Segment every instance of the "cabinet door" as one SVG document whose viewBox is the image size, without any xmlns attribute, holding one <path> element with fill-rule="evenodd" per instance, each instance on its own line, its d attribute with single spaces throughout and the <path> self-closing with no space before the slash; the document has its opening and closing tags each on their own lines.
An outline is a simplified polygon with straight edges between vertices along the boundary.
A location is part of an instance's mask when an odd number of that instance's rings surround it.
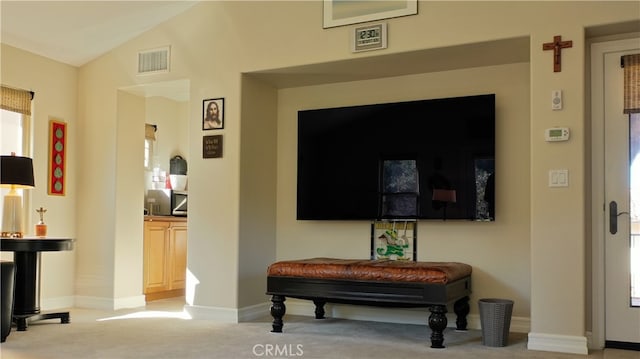
<svg viewBox="0 0 640 359">
<path fill-rule="evenodd" d="M 168 257 L 169 249 L 169 228 L 170 224 L 167 222 L 154 222 L 150 221 L 144 223 L 144 274 L 143 285 L 145 294 L 150 293 L 167 290 L 169 289 Z"/>
<path fill-rule="evenodd" d="M 185 284 L 187 265 L 187 227 L 185 222 L 175 222 L 171 224 L 170 233 L 170 265 L 169 267 L 171 272 L 170 277 L 170 289 L 181 289 L 185 288 Z"/>
</svg>

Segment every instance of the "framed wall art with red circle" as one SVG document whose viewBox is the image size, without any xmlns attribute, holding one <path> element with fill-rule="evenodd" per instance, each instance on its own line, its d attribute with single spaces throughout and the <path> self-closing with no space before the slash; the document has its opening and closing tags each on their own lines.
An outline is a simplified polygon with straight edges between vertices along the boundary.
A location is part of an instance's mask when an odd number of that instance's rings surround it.
<svg viewBox="0 0 640 359">
<path fill-rule="evenodd" d="M 66 171 L 66 153 L 67 123 L 58 120 L 52 119 L 49 122 L 49 133 L 48 186 L 48 194 L 64 196 L 65 195 Z"/>
</svg>

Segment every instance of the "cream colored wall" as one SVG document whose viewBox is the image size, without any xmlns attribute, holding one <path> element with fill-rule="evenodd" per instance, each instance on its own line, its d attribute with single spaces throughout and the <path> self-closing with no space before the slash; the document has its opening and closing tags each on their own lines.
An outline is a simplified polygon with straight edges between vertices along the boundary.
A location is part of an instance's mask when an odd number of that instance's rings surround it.
<svg viewBox="0 0 640 359">
<path fill-rule="evenodd" d="M 126 163 L 118 158 L 137 145 L 118 139 L 131 128 L 117 121 L 117 89 L 126 86 L 181 79 L 191 80 L 190 120 L 188 128 L 190 163 L 189 269 L 197 283 L 191 309 L 197 314 L 233 321 L 238 319 L 238 306 L 263 303 L 267 301 L 259 289 L 245 291 L 237 279 L 265 275 L 252 259 L 261 255 L 262 264 L 272 259 L 273 252 L 264 252 L 258 230 L 267 229 L 266 237 L 276 237 L 278 255 L 304 256 L 319 249 L 315 242 L 309 247 L 281 248 L 293 238 L 315 238 L 318 224 L 279 225 L 293 220 L 280 217 L 280 206 L 290 206 L 290 197 L 279 189 L 288 178 L 276 177 L 275 169 L 247 179 L 243 175 L 244 167 L 258 162 L 263 153 L 248 150 L 248 146 L 265 147 L 268 156 L 273 156 L 273 134 L 262 137 L 244 133 L 245 113 L 256 103 L 259 91 L 272 97 L 272 90 L 253 87 L 250 96 L 242 92 L 242 73 L 419 50 L 524 36 L 530 37 L 529 98 L 520 102 L 529 104 L 529 137 L 521 140 L 529 143 L 529 183 L 511 183 L 504 191 L 529 192 L 530 206 L 507 216 L 508 224 L 498 221 L 485 227 L 476 243 L 459 235 L 470 232 L 472 223 L 447 226 L 430 222 L 420 223 L 421 255 L 439 257 L 453 253 L 453 245 L 466 244 L 469 252 L 515 261 L 516 273 L 494 281 L 501 264 L 482 266 L 489 260 L 466 253 L 464 258 L 479 264 L 474 272 L 500 294 L 519 296 L 526 302 L 528 294 L 520 283 L 530 281 L 531 339 L 544 341 L 544 334 L 565 335 L 580 342 L 585 335 L 585 225 L 585 132 L 585 28 L 637 20 L 640 4 L 633 2 L 420 2 L 418 15 L 386 20 L 389 26 L 389 49 L 352 55 L 347 44 L 354 25 L 322 30 L 322 2 L 205 2 L 79 69 L 77 165 L 77 229 L 78 245 L 76 295 L 80 299 L 114 301 L 112 262 L 119 255 L 116 212 L 136 214 L 136 208 L 125 208 L 116 198 L 123 195 L 116 190 L 116 176 L 129 170 L 115 165 Z M 225 96 L 225 129 L 214 133 L 224 135 L 224 159 L 201 159 L 201 123 L 202 99 Z M 172 72 L 139 77 L 134 74 L 137 51 L 171 44 Z M 552 54 L 540 48 L 556 34 L 573 41 L 573 48 L 563 50 L 561 74 L 552 72 Z M 543 142 L 542 129 L 556 125 L 572 127 L 572 141 L 554 145 Z M 367 237 L 367 230 L 354 223 L 339 223 L 324 232 L 322 237 Z M 570 188 L 547 188 L 547 171 L 556 168 L 569 168 Z M 549 109 L 550 90 L 563 89 L 565 98 L 565 110 L 554 112 Z M 275 203 L 268 203 L 267 190 L 259 184 L 265 178 L 279 181 Z M 278 150 L 278 171 L 290 171 L 294 163 Z M 432 251 L 428 245 L 441 236 L 453 236 L 449 245 Z M 291 142 L 289 128 L 278 127 L 277 144 Z M 248 212 L 242 206 L 252 206 L 251 191 L 258 188 L 261 206 Z M 530 251 L 523 251 L 522 242 L 511 238 L 529 230 Z M 277 116 L 269 108 L 263 119 L 275 125 Z M 518 263 L 517 256 L 530 261 L 529 273 L 521 273 L 525 264 Z M 317 98 L 318 103 L 328 103 L 334 94 L 327 93 Z M 16 78 L 31 78 L 30 69 L 22 68 Z M 273 231 L 273 207 L 278 208 L 277 226 Z M 507 235 L 495 230 L 502 225 L 510 226 Z M 386 97 L 372 91 L 368 99 Z M 475 88 L 473 80 L 459 90 Z M 499 198 L 507 208 L 515 204 Z M 519 313 L 526 313 L 526 305 L 518 307 Z M 363 245 L 354 243 L 351 254 Z M 12 65 L 21 66 L 18 55 Z M 517 146 L 506 141 L 503 146 Z"/>
<path fill-rule="evenodd" d="M 116 182 L 116 208 L 137 208 L 137 211 L 117 211 L 115 221 L 115 237 L 114 250 L 116 254 L 113 259 L 114 284 L 113 293 L 114 298 L 120 298 L 122 302 L 127 301 L 138 305 L 143 305 L 142 286 L 143 279 L 141 261 L 143 257 L 143 216 L 144 178 L 143 174 L 144 144 L 144 137 L 145 99 L 119 90 L 117 96 L 117 128 L 126 126 L 130 130 L 121 132 L 117 137 L 116 150 L 117 157 L 115 178 Z M 138 151 L 130 151 L 127 143 L 138 143 Z M 134 128 L 129 124 L 137 124 Z"/>
<path fill-rule="evenodd" d="M 368 258 L 370 250 L 370 222 L 318 221 L 296 221 L 297 110 L 317 108 L 494 93 L 496 97 L 496 222 L 442 221 L 420 221 L 418 227 L 418 259 L 429 261 L 455 261 L 468 263 L 474 267 L 472 302 L 485 297 L 511 298 L 515 301 L 514 316 L 528 318 L 530 311 L 530 265 L 529 186 L 530 148 L 529 107 L 529 66 L 525 63 L 477 68 L 363 81 L 280 90 L 278 101 L 278 221 L 277 260 L 314 257 Z M 336 176 L 348 177 L 350 173 L 336 173 Z M 474 305 L 471 313 L 478 312 Z M 397 134 L 397 140 L 401 141 L 401 134 Z"/>
<path fill-rule="evenodd" d="M 137 212 L 127 212 L 121 211 L 116 213 L 116 237 L 114 263 L 114 298 L 119 298 L 114 307 L 140 306 L 144 304 L 142 293 L 143 228 L 144 184 L 143 158 L 144 138 L 144 123 L 150 123 L 158 125 L 156 136 L 158 152 L 156 154 L 160 160 L 161 170 L 169 172 L 169 160 L 171 156 L 178 154 L 188 158 L 186 128 L 188 114 L 187 103 L 156 96 L 147 98 L 130 94 L 124 91 L 117 91 L 117 127 L 127 129 L 117 133 L 117 166 L 115 178 L 117 183 L 116 193 L 118 194 L 116 207 L 138 208 Z"/>
<path fill-rule="evenodd" d="M 159 159 L 160 168 L 169 174 L 169 167 L 170 159 L 174 156 L 179 155 L 188 160 L 188 142 L 187 126 L 189 118 L 188 102 L 175 101 L 165 97 L 156 96 L 146 98 L 145 104 L 146 110 L 145 115 L 146 123 L 159 125 L 156 134 L 157 151 L 156 154 Z"/>
<path fill-rule="evenodd" d="M 29 216 L 30 225 L 25 229 L 30 236 L 34 234 L 33 224 L 37 222 L 39 218 L 34 208 L 43 207 L 47 209 L 44 220 L 48 225 L 48 235 L 53 236 L 60 236 L 76 238 L 76 247 L 83 245 L 77 236 L 76 223 L 77 178 L 81 172 L 77 164 L 78 153 L 82 151 L 78 143 L 79 131 L 76 105 L 78 92 L 76 68 L 2 44 L 0 55 L 0 80 L 2 84 L 36 92 L 33 102 L 32 127 L 32 140 L 34 172 L 36 187 L 30 191 L 31 198 L 30 205 L 32 211 Z M 41 294 L 43 298 L 41 305 L 43 309 L 73 306 L 75 262 L 75 251 L 42 254 Z M 48 147 L 49 122 L 51 118 L 64 121 L 68 124 L 66 184 L 66 196 L 51 196 L 47 195 Z"/>
<path fill-rule="evenodd" d="M 278 94 L 272 87 L 243 76 L 242 87 L 242 131 L 240 175 L 241 186 L 240 203 L 239 262 L 238 285 L 238 308 L 254 306 L 257 298 L 264 298 L 266 269 L 275 257 L 276 249 L 276 228 L 277 182 L 276 171 L 278 159 L 276 151 L 278 144 L 278 126 L 274 125 L 278 106 Z"/>
<path fill-rule="evenodd" d="M 119 86 L 97 86 L 90 89 L 83 86 L 82 79 L 88 77 L 81 75 L 84 69 L 80 68 L 78 82 L 80 90 L 78 96 L 78 111 L 79 145 L 82 149 L 77 158 L 78 166 L 84 170 L 78 175 L 77 234 L 82 243 L 77 250 L 76 294 L 76 304 L 80 306 L 114 308 L 114 264 L 116 241 L 116 190 L 117 186 L 116 175 L 116 155 L 118 151 L 122 153 L 130 148 L 116 149 L 117 137 L 117 98 Z M 135 216 L 137 212 L 133 208 L 124 211 L 128 215 Z M 92 80 L 101 81 L 101 76 L 93 76 Z"/>
<path fill-rule="evenodd" d="M 585 277 L 584 265 L 584 194 L 583 175 L 584 149 L 583 82 L 584 64 L 584 26 L 635 20 L 638 5 L 634 3 L 530 3 L 422 2 L 419 15 L 389 20 L 389 50 L 365 54 L 353 54 L 348 51 L 349 26 L 325 30 L 321 28 L 321 4 L 317 2 L 207 2 L 197 6 L 183 15 L 125 45 L 82 69 L 81 83 L 94 100 L 103 94 L 93 89 L 186 77 L 191 79 L 191 122 L 189 126 L 190 152 L 199 154 L 203 133 L 200 129 L 201 99 L 215 97 L 226 97 L 225 129 L 219 132 L 225 136 L 224 159 L 203 159 L 192 156 L 190 164 L 190 188 L 192 195 L 190 206 L 189 268 L 198 280 L 194 302 L 200 308 L 235 308 L 238 302 L 237 271 L 252 265 L 238 260 L 240 229 L 270 218 L 267 211 L 247 222 L 241 215 L 242 192 L 261 178 L 241 180 L 241 103 L 239 74 L 243 72 L 315 63 L 520 36 L 531 37 L 530 88 L 530 187 L 521 190 L 528 191 L 532 199 L 528 219 L 526 210 L 516 217 L 520 225 L 515 233 L 527 231 L 529 222 L 531 250 L 520 254 L 525 257 L 530 256 L 532 332 L 584 336 L 584 293 Z M 122 66 L 140 49 L 165 45 L 172 44 L 172 74 L 137 79 L 130 68 Z M 551 72 L 551 53 L 541 51 L 541 43 L 550 41 L 558 33 L 574 41 L 574 47 L 563 52 L 563 73 Z M 540 130 L 556 124 L 573 126 L 573 142 L 557 146 L 546 144 Z M 558 166 L 570 169 L 571 185 L 568 189 L 548 189 L 547 171 Z M 566 109 L 555 113 L 549 110 L 548 98 L 550 91 L 559 88 L 565 91 Z M 360 235 L 367 229 L 353 229 L 353 224 L 344 223 L 326 235 Z M 278 244 L 294 229 L 278 225 L 276 232 Z M 504 293 L 514 292 L 526 297 L 518 285 L 513 289 L 508 283 Z M 487 250 L 486 243 L 476 243 L 469 251 Z M 496 267 L 486 271 L 487 281 L 500 267 Z M 85 117 L 91 118 L 101 108 L 92 108 Z M 315 232 L 304 231 L 298 236 L 313 237 Z M 494 254 L 514 258 L 507 250 Z M 562 294 L 549 297 L 549 287 Z M 475 31 L 460 31 L 462 23 Z M 242 299 L 258 303 L 265 298 Z M 278 132 L 278 141 L 284 141 L 285 136 Z M 517 282 L 528 281 L 525 273 Z M 576 16 L 576 6 L 580 6 L 580 15 Z M 295 254 L 307 253 L 308 247 Z M 437 228 L 445 234 L 448 228 Z M 419 37 L 414 34 L 434 34 Z"/>
</svg>

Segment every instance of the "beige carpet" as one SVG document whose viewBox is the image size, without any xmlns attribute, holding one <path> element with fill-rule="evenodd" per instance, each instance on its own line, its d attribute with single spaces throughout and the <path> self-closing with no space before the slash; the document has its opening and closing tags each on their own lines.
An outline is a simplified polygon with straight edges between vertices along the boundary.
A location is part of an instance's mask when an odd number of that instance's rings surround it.
<svg viewBox="0 0 640 359">
<path fill-rule="evenodd" d="M 594 352 L 587 356 L 531 351 L 526 350 L 526 334 L 511 333 L 508 346 L 498 348 L 482 346 L 480 331 L 457 332 L 452 329 L 445 330 L 445 349 L 430 349 L 430 330 L 427 326 L 370 322 L 335 319 L 316 320 L 311 317 L 286 316 L 283 334 L 270 333 L 272 319 L 267 316 L 260 320 L 238 324 L 221 324 L 210 321 L 181 319 L 183 302 L 178 300 L 163 300 L 150 303 L 145 310 L 123 310 L 110 312 L 82 309 L 71 309 L 71 324 L 59 324 L 59 319 L 31 323 L 27 331 L 17 332 L 14 327 L 6 342 L 0 345 L 0 358 L 5 359 L 27 359 L 146 358 L 301 358 L 430 358 L 437 359 L 500 358 L 581 359 L 585 358 L 628 359 L 640 359 L 640 352 L 612 350 Z"/>
</svg>

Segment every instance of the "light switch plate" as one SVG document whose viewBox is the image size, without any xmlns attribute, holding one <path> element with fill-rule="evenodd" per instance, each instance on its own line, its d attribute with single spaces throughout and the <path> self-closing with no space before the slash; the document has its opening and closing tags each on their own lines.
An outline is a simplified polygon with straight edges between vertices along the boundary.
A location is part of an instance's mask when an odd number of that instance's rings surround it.
<svg viewBox="0 0 640 359">
<path fill-rule="evenodd" d="M 566 169 L 555 169 L 549 171 L 549 187 L 568 187 L 569 185 L 568 170 Z"/>
</svg>

